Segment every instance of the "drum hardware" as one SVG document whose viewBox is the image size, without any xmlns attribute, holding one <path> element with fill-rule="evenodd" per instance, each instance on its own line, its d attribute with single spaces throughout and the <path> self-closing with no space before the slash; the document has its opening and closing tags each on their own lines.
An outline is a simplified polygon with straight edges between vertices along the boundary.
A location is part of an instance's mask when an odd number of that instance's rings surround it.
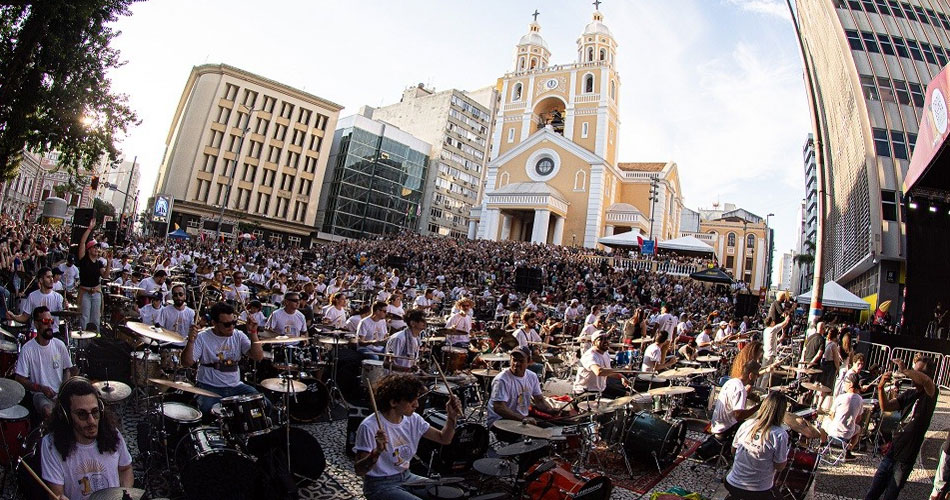
<svg viewBox="0 0 950 500">
<path fill-rule="evenodd" d="M 478 472 L 487 476 L 494 477 L 514 477 L 517 472 L 517 464 L 508 460 L 493 458 L 482 458 L 473 462 L 473 468 Z"/>
<path fill-rule="evenodd" d="M 0 440 L 2 440 L 2 449 L 0 449 L 0 463 L 9 467 L 13 465 L 23 456 L 25 449 L 20 446 L 30 432 L 29 411 L 24 407 L 18 404 L 7 408 L 0 410 Z"/>
<path fill-rule="evenodd" d="M 343 396 L 337 381 L 339 360 L 339 349 L 340 345 L 348 342 L 340 342 L 342 339 L 330 337 L 322 337 L 318 340 L 324 344 L 328 344 L 332 345 L 332 354 L 330 374 L 326 388 L 328 392 L 329 399 L 326 409 L 328 420 L 332 421 L 332 408 L 336 405 L 341 405 L 349 412 L 350 406 Z M 334 342 L 327 342 L 332 339 Z"/>
</svg>

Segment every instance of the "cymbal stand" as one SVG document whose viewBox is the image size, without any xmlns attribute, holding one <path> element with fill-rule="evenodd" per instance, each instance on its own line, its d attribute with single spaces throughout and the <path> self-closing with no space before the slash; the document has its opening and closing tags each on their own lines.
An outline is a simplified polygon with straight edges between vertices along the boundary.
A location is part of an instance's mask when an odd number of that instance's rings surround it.
<svg viewBox="0 0 950 500">
<path fill-rule="evenodd" d="M 327 386 L 330 397 L 327 409 L 327 419 L 332 422 L 332 410 L 334 403 L 342 405 L 348 412 L 350 407 L 342 393 L 337 382 L 340 344 L 334 341 L 333 348 L 333 358 L 331 361 L 331 369 L 332 375 L 328 381 Z M 335 341 L 340 340 L 340 337 L 332 337 Z"/>
<path fill-rule="evenodd" d="M 139 405 L 142 401 L 143 397 L 147 403 L 148 395 L 148 384 L 147 380 L 148 376 L 148 370 L 149 356 L 151 352 L 151 347 L 161 345 L 156 339 L 148 339 L 148 343 L 143 345 L 142 354 L 140 361 L 142 379 L 146 382 L 140 386 L 136 386 L 132 395 L 136 408 L 139 408 Z M 133 382 L 135 377 L 133 373 Z M 140 351 L 132 351 L 136 353 Z"/>
</svg>

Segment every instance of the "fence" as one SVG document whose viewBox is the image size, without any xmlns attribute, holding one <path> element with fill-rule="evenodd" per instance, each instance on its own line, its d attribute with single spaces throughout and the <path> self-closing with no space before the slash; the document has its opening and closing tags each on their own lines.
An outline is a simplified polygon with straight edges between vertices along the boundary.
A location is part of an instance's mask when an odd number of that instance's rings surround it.
<svg viewBox="0 0 950 500">
<path fill-rule="evenodd" d="M 599 264 L 606 262 L 609 266 L 618 268 L 639 270 L 679 276 L 687 276 L 704 268 L 705 267 L 695 264 L 685 264 L 667 261 L 660 261 L 648 259 L 635 259 L 620 257 L 594 256 L 585 256 L 593 264 Z"/>
<path fill-rule="evenodd" d="M 919 354 L 926 356 L 936 363 L 933 380 L 938 387 L 950 390 L 950 356 L 938 352 L 904 348 L 892 348 L 883 344 L 865 343 L 869 348 L 865 355 L 866 356 L 865 367 L 868 368 L 878 365 L 885 371 L 893 369 L 891 365 L 891 359 L 901 359 L 907 367 L 911 367 L 915 356 Z"/>
</svg>

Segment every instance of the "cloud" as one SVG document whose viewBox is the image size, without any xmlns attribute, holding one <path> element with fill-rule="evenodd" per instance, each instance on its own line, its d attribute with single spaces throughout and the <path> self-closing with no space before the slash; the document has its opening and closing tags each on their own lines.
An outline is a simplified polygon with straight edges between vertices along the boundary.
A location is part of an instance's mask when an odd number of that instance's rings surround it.
<svg viewBox="0 0 950 500">
<path fill-rule="evenodd" d="M 744 10 L 776 17 L 786 20 L 790 20 L 790 16 L 788 11 L 787 4 L 782 0 L 726 0 L 729 4 L 734 5 Z"/>
</svg>

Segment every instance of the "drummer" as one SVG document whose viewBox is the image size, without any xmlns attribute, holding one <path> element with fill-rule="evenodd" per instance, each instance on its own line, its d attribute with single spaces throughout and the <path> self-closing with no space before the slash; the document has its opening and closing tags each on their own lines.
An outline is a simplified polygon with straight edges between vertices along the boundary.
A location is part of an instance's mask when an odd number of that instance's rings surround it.
<svg viewBox="0 0 950 500">
<path fill-rule="evenodd" d="M 255 361 L 263 360 L 263 351 L 256 332 L 244 333 L 235 329 L 237 321 L 233 306 L 220 302 L 212 306 L 210 313 L 212 326 L 199 332 L 193 331 L 189 333 L 182 357 L 182 364 L 189 368 L 197 364 L 197 386 L 216 393 L 222 397 L 257 393 L 256 389 L 241 382 L 239 362 L 243 354 Z M 197 401 L 201 412 L 208 412 L 219 399 L 207 396 L 198 396 Z"/>
<path fill-rule="evenodd" d="M 157 291 L 160 291 L 164 297 L 168 293 L 168 289 L 166 281 L 167 273 L 163 270 L 158 270 L 154 272 L 153 276 L 143 279 L 139 284 L 139 288 L 143 289 L 138 293 L 141 295 L 150 295 Z"/>
<path fill-rule="evenodd" d="M 263 306 L 260 301 L 255 299 L 247 303 L 247 309 L 240 313 L 239 320 L 246 322 L 248 331 L 252 329 L 257 332 L 259 327 L 265 323 L 266 319 L 262 311 Z"/>
<path fill-rule="evenodd" d="M 157 292 L 148 296 L 149 298 L 149 304 L 137 309 L 142 323 L 151 326 L 159 323 L 159 313 L 161 312 L 163 299 L 161 292 Z"/>
<path fill-rule="evenodd" d="M 32 320 L 37 336 L 24 344 L 19 354 L 15 370 L 15 379 L 28 390 L 33 393 L 32 400 L 34 410 L 40 414 L 44 420 L 48 417 L 55 404 L 56 395 L 63 380 L 77 374 L 78 370 L 73 366 L 69 352 L 64 342 L 53 336 L 55 321 L 46 306 L 40 305 L 32 310 Z"/>
<path fill-rule="evenodd" d="M 323 318 L 322 322 L 335 328 L 340 329 L 344 328 L 347 317 L 345 308 L 346 306 L 346 296 L 341 292 L 337 292 L 332 295 L 330 305 L 324 308 L 323 313 Z"/>
<path fill-rule="evenodd" d="M 468 298 L 464 298 L 456 301 L 456 307 L 459 311 L 450 316 L 446 323 L 446 328 L 450 330 L 454 330 L 456 334 L 446 335 L 446 344 L 455 347 L 460 347 L 468 349 L 470 341 L 470 334 L 472 327 L 472 319 L 471 312 L 475 302 Z"/>
<path fill-rule="evenodd" d="M 668 352 L 671 348 L 671 343 L 668 332 L 664 330 L 658 330 L 655 335 L 653 343 L 648 346 L 644 352 L 641 370 L 645 372 L 653 373 L 662 371 L 674 365 L 678 362 L 679 358 L 674 356 L 667 360 L 666 357 Z"/>
<path fill-rule="evenodd" d="M 250 289 L 243 281 L 244 276 L 242 272 L 236 271 L 232 275 L 233 282 L 229 289 L 225 291 L 224 296 L 225 299 L 237 304 L 245 304 L 250 294 Z"/>
<path fill-rule="evenodd" d="M 186 299 L 186 291 L 183 285 L 179 284 L 173 286 L 171 291 L 172 299 L 172 304 L 167 305 L 162 308 L 158 315 L 157 324 L 164 328 L 175 332 L 183 337 L 187 337 L 192 330 L 198 331 L 195 322 L 196 314 L 194 310 L 187 306 Z M 171 343 L 180 347 L 185 345 L 181 343 Z"/>
<path fill-rule="evenodd" d="M 394 355 L 396 358 L 390 358 L 392 368 L 398 371 L 409 371 L 414 368 L 419 355 L 422 331 L 427 327 L 424 310 L 413 308 L 406 314 L 405 319 L 408 323 L 408 327 L 390 336 L 385 346 L 385 353 Z"/>
<path fill-rule="evenodd" d="M 417 491 L 402 484 L 410 481 L 424 479 L 408 471 L 410 463 L 416 452 L 422 437 L 443 445 L 449 445 L 453 441 L 457 418 L 461 411 L 460 401 L 452 394 L 445 408 L 446 422 L 442 429 L 433 428 L 420 414 L 415 412 L 419 405 L 419 396 L 425 392 L 425 386 L 413 376 L 405 374 L 394 374 L 382 378 L 375 390 L 375 405 L 378 410 L 363 420 L 357 430 L 354 450 L 356 454 L 355 472 L 363 478 L 363 493 L 367 500 L 416 500 L 428 498 L 424 491 Z"/>
<path fill-rule="evenodd" d="M 281 303 L 281 308 L 272 312 L 266 321 L 265 327 L 278 335 L 293 337 L 299 337 L 306 334 L 307 330 L 306 317 L 296 308 L 300 300 L 300 295 L 296 292 L 291 291 L 285 294 Z"/>
<path fill-rule="evenodd" d="M 857 374 L 849 372 L 843 379 L 842 384 L 845 392 L 836 396 L 833 401 L 828 415 L 824 419 L 820 429 L 822 442 L 827 442 L 829 437 L 833 437 L 847 444 L 845 459 L 854 459 L 851 449 L 855 446 L 860 437 L 858 426 L 863 412 L 863 398 L 857 392 L 860 388 Z"/>
<path fill-rule="evenodd" d="M 68 305 L 62 295 L 53 291 L 53 278 L 51 268 L 43 267 L 38 270 L 36 274 L 36 279 L 39 287 L 28 295 L 21 303 L 22 312 L 17 316 L 8 310 L 6 314 L 7 319 L 15 320 L 21 323 L 26 323 L 30 321 L 34 309 L 40 306 L 45 306 L 47 310 L 54 313 L 63 311 Z"/>
<path fill-rule="evenodd" d="M 379 358 L 378 353 L 383 352 L 388 333 L 388 328 L 386 322 L 386 306 L 388 305 L 383 302 L 375 302 L 372 307 L 372 313 L 368 316 L 360 320 L 357 329 L 357 341 L 359 346 L 357 350 L 365 359 L 378 360 Z"/>
<path fill-rule="evenodd" d="M 579 395 L 586 393 L 598 393 L 602 398 L 613 399 L 626 395 L 632 387 L 624 376 L 612 370 L 610 358 L 608 353 L 609 341 L 609 335 L 603 329 L 594 333 L 592 337 L 593 346 L 582 355 L 579 368 L 574 383 L 574 394 Z M 614 379 L 619 380 L 620 384 L 610 384 L 608 379 Z"/>
<path fill-rule="evenodd" d="M 548 414 L 559 414 L 558 410 L 550 406 L 542 394 L 539 380 L 536 374 L 526 369 L 531 359 L 531 350 L 526 346 L 519 346 L 510 352 L 510 367 L 494 377 L 491 386 L 491 391 L 485 424 L 494 431 L 499 440 L 510 442 L 517 440 L 520 436 L 498 430 L 493 427 L 494 422 L 504 419 L 514 420 L 530 424 L 537 424 L 534 418 L 528 416 L 532 405 L 536 408 Z"/>
<path fill-rule="evenodd" d="M 710 424 L 710 431 L 722 441 L 731 442 L 738 428 L 738 424 L 753 415 L 758 409 L 758 405 L 747 409 L 747 398 L 748 390 L 758 377 L 761 365 L 758 361 L 750 360 L 742 367 L 742 378 L 731 378 L 723 385 L 714 405 L 712 418 Z"/>
</svg>

